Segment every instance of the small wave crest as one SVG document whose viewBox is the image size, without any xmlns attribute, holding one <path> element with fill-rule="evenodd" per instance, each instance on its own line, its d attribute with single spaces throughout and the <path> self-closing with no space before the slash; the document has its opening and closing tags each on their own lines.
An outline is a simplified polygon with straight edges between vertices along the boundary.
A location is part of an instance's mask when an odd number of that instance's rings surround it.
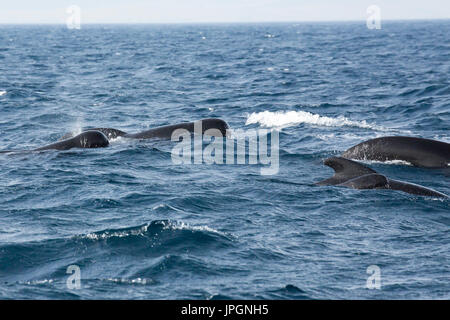
<svg viewBox="0 0 450 320">
<path fill-rule="evenodd" d="M 381 131 L 387 131 L 387 129 L 375 125 L 369 124 L 364 120 L 360 121 L 354 121 L 342 116 L 339 116 L 335 118 L 319 115 L 304 111 L 278 111 L 276 112 L 265 111 L 249 114 L 246 121 L 246 125 L 255 124 L 259 124 L 263 127 L 269 128 L 274 127 L 283 128 L 304 123 L 321 126 L 336 127 L 348 126 Z"/>
<path fill-rule="evenodd" d="M 0 97 L 6 94 L 8 92 L 6 91 L 1 91 L 0 89 Z"/>
<path fill-rule="evenodd" d="M 131 279 L 125 278 L 109 278 L 105 280 L 107 281 L 119 284 L 136 285 L 134 284 L 141 285 L 155 284 L 155 280 L 154 280 L 150 278 L 142 278 L 139 277 Z"/>
<path fill-rule="evenodd" d="M 92 240 L 99 240 L 113 238 L 120 238 L 136 236 L 146 236 L 150 234 L 154 234 L 163 231 L 175 231 L 179 230 L 182 231 L 186 231 L 212 233 L 225 237 L 229 238 L 229 235 L 219 231 L 207 226 L 192 226 L 186 223 L 177 221 L 165 220 L 155 220 L 150 223 L 139 226 L 127 228 L 119 229 L 111 229 L 87 234 L 80 237 Z"/>
</svg>

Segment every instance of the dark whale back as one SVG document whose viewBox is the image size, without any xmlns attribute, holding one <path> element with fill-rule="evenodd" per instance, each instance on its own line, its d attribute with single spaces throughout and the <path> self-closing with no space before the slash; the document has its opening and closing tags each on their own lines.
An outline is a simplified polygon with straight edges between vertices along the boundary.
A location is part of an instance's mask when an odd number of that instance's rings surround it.
<svg viewBox="0 0 450 320">
<path fill-rule="evenodd" d="M 184 129 L 192 133 L 194 132 L 195 122 L 190 122 L 186 123 L 182 123 L 178 124 L 159 127 L 147 130 L 139 133 L 133 134 L 127 134 L 124 136 L 128 138 L 145 139 L 153 138 L 166 139 L 171 139 L 173 132 L 178 129 Z M 226 136 L 229 128 L 228 124 L 224 121 L 220 119 L 210 118 L 212 119 L 205 119 L 199 120 L 199 124 L 201 121 L 201 133 L 205 134 L 206 130 L 215 129 L 219 131 L 221 136 Z"/>
<path fill-rule="evenodd" d="M 65 134 L 58 142 L 32 150 L 33 151 L 39 151 L 52 149 L 59 150 L 67 150 L 73 148 L 94 148 L 105 147 L 109 145 L 109 139 L 113 139 L 118 137 L 122 137 L 140 139 L 158 138 L 159 139 L 172 139 L 172 133 L 177 129 L 185 129 L 190 132 L 193 133 L 196 128 L 196 124 L 200 125 L 201 133 L 216 136 L 227 136 L 228 124 L 223 120 L 214 118 L 210 118 L 197 121 L 159 127 L 134 134 L 130 134 L 120 130 L 111 128 L 97 128 L 89 129 L 74 137 L 72 133 Z M 2 150 L 0 153 L 21 152 L 31 152 L 24 150 Z"/>
<path fill-rule="evenodd" d="M 188 122 L 172 125 L 163 126 L 154 128 L 134 134 L 125 132 L 117 129 L 111 128 L 94 128 L 89 130 L 99 131 L 105 134 L 109 139 L 113 139 L 118 137 L 122 137 L 140 139 L 149 139 L 153 138 L 170 140 L 173 132 L 177 129 L 185 129 L 190 132 L 194 132 L 195 125 L 194 127 L 195 122 Z M 225 137 L 229 128 L 228 124 L 224 120 L 215 118 L 198 120 L 202 123 L 201 129 L 203 134 L 210 129 L 215 129 L 221 132 L 219 135 Z M 67 139 L 73 137 L 73 133 L 67 133 L 60 139 Z"/>
<path fill-rule="evenodd" d="M 50 150 L 50 149 L 61 150 L 67 150 L 73 148 L 95 148 L 106 147 L 109 145 L 109 141 L 107 137 L 103 133 L 99 131 L 86 131 L 76 136 L 62 141 L 39 148 L 35 149 L 35 151 Z"/>
<path fill-rule="evenodd" d="M 384 176 L 380 174 L 374 173 L 372 174 L 368 174 L 351 179 L 343 183 L 339 184 L 339 186 L 344 186 L 355 189 L 367 189 L 384 188 L 388 188 L 388 179 Z"/>
<path fill-rule="evenodd" d="M 415 184 L 396 180 L 392 179 L 388 179 L 388 188 L 393 190 L 397 190 L 413 194 L 426 196 L 435 197 L 447 198 L 448 196 L 435 190 L 431 189 Z"/>
<path fill-rule="evenodd" d="M 340 157 L 333 157 L 325 160 L 324 164 L 334 169 L 336 174 L 332 177 L 316 183 L 318 185 L 335 185 L 347 187 L 355 189 L 388 189 L 397 190 L 418 195 L 448 198 L 448 196 L 439 192 L 416 184 L 390 179 L 382 175 L 360 163 Z"/>
<path fill-rule="evenodd" d="M 348 159 L 385 161 L 388 160 L 401 160 L 406 161 L 416 166 L 431 168 L 438 168 L 447 167 L 450 162 L 450 144 L 444 142 L 428 139 L 412 137 L 394 136 L 382 137 L 369 140 L 361 143 L 345 151 L 341 156 Z"/>
</svg>

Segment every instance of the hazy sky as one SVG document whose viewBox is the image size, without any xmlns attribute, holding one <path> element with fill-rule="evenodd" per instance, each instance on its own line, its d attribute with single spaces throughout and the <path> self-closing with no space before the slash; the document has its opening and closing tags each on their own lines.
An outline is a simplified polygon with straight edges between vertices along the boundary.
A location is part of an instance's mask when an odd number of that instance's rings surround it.
<svg viewBox="0 0 450 320">
<path fill-rule="evenodd" d="M 132 23 L 203 22 L 255 22 L 278 21 L 325 21 L 348 20 L 365 20 L 367 16 L 366 9 L 371 5 L 377 5 L 381 10 L 381 19 L 450 19 L 450 0 L 444 0 L 340 0 L 191 0 L 75 0 L 71 1 L 61 0 L 40 0 L 36 1 L 24 0 L 2 1 L 0 8 L 0 23 L 65 23 L 69 15 L 65 10 L 71 5 L 77 5 L 81 10 L 81 23 Z"/>
</svg>

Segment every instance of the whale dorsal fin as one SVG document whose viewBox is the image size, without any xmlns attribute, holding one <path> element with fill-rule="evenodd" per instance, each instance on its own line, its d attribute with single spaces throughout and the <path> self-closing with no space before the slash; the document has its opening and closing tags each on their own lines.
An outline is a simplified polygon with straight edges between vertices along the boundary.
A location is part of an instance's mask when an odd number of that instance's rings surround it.
<svg viewBox="0 0 450 320">
<path fill-rule="evenodd" d="M 332 168 L 335 172 L 334 176 L 325 180 L 321 181 L 315 184 L 322 185 L 336 185 L 360 176 L 364 175 L 377 173 L 377 172 L 357 162 L 340 157 L 332 157 L 324 160 L 324 164 Z"/>
</svg>

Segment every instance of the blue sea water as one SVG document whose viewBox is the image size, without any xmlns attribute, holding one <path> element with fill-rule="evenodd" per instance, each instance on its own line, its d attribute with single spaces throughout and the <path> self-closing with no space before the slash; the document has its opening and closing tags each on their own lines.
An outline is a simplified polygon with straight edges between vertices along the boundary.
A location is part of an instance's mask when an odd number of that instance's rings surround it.
<svg viewBox="0 0 450 320">
<path fill-rule="evenodd" d="M 279 131 L 279 172 L 274 175 L 260 175 L 260 165 L 173 164 L 170 151 L 175 142 L 114 140 L 108 148 L 0 155 L 0 299 L 428 299 L 450 299 L 450 201 L 385 190 L 358 190 L 336 187 L 317 187 L 313 183 L 331 176 L 333 171 L 321 162 L 366 139 L 387 135 L 410 135 L 450 142 L 450 20 L 430 21 L 383 22 L 381 30 L 369 30 L 364 22 L 326 23 L 179 25 L 82 25 L 81 30 L 69 30 L 64 26 L 0 25 L 0 150 L 30 149 L 54 142 L 66 132 L 77 132 L 86 127 L 112 127 L 133 133 L 157 126 L 212 117 L 225 119 L 233 130 L 266 128 Z M 366 162 L 370 167 L 393 178 L 420 184 L 450 195 L 450 171 L 422 169 L 399 163 Z M 379 266 L 381 288 L 367 289 L 368 266 Z M 69 265 L 79 266 L 81 289 L 67 287 Z"/>
</svg>

